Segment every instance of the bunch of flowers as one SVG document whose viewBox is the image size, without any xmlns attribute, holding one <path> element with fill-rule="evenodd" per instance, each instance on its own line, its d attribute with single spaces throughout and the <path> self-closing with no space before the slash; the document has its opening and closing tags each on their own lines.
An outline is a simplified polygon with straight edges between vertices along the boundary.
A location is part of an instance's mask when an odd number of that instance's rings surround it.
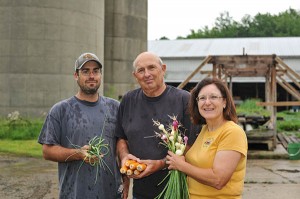
<svg viewBox="0 0 300 199">
<path fill-rule="evenodd" d="M 168 148 L 168 150 L 178 155 L 183 155 L 188 141 L 188 137 L 183 135 L 179 129 L 182 125 L 178 122 L 176 116 L 168 116 L 172 119 L 172 123 L 166 128 L 158 121 L 153 120 L 154 126 L 158 126 L 159 132 L 155 132 L 156 136 L 161 139 L 161 144 Z M 186 175 L 180 171 L 176 170 L 170 170 L 167 176 L 163 180 L 160 184 L 164 181 L 169 177 L 168 181 L 165 188 L 163 190 L 156 198 L 157 199 L 163 198 L 166 199 L 189 199 L 189 194 L 187 184 Z"/>
</svg>

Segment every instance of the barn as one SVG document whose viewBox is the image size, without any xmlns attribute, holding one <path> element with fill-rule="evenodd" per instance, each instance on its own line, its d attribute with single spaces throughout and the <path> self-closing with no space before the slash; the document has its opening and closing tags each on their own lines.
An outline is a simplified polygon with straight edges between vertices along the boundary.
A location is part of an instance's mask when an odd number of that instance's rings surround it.
<svg viewBox="0 0 300 199">
<path fill-rule="evenodd" d="M 148 50 L 159 55 L 167 66 L 167 74 L 165 78 L 166 83 L 177 86 L 184 81 L 202 64 L 205 63 L 201 68 L 188 82 L 184 87 L 184 89 L 189 90 L 199 81 L 205 77 L 211 75 L 211 71 L 213 70 L 213 64 L 208 62 L 204 63 L 208 56 L 240 57 L 261 56 L 270 56 L 278 59 L 298 75 L 300 74 L 300 37 L 273 37 L 271 38 L 263 37 L 261 38 L 225 38 L 203 39 L 175 40 L 162 40 L 148 41 Z M 251 98 L 258 98 L 265 102 L 265 87 L 266 77 L 262 75 L 257 75 L 254 73 L 259 73 L 259 65 L 257 70 L 253 72 L 254 74 L 247 76 L 231 76 L 233 97 L 237 100 L 243 100 Z M 277 97 L 277 101 L 292 101 L 296 100 L 300 101 L 297 97 L 288 92 L 279 81 L 276 91 Z M 297 86 L 300 80 L 296 78 L 296 81 L 287 76 L 283 79 L 299 92 L 299 88 Z M 241 63 L 238 67 L 243 67 Z M 290 107 L 280 107 L 283 108 L 292 108 Z"/>
<path fill-rule="evenodd" d="M 246 99 L 253 98 L 257 98 L 264 102 L 260 103 L 268 108 L 271 113 L 269 121 L 269 129 L 257 132 L 257 130 L 247 131 L 246 130 L 249 144 L 266 144 L 268 150 L 273 150 L 276 146 L 276 114 L 277 110 L 291 109 L 297 111 L 299 110 L 300 102 L 300 37 L 285 37 L 273 38 L 223 38 L 205 39 L 148 41 L 148 50 L 159 55 L 167 66 L 167 73 L 165 79 L 166 83 L 172 85 L 188 90 L 192 89 L 196 83 L 207 77 L 217 77 L 227 82 L 236 103 L 237 104 Z"/>
</svg>

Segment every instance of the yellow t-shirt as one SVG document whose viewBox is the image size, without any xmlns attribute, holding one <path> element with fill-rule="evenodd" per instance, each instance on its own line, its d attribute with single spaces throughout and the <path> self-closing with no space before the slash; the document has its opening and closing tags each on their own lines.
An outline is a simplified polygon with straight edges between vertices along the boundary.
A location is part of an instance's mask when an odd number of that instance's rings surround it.
<svg viewBox="0 0 300 199">
<path fill-rule="evenodd" d="M 205 185 L 197 181 L 190 177 L 188 177 L 188 184 L 190 195 L 190 199 L 237 199 L 241 198 L 246 170 L 247 151 L 248 149 L 247 138 L 245 133 L 243 129 L 232 121 L 228 121 L 216 130 L 212 132 L 208 132 L 207 125 L 203 126 L 203 127 L 198 137 L 186 155 L 186 161 L 193 165 L 197 166 L 201 168 L 212 168 L 214 159 L 217 151 L 228 150 L 232 150 L 240 152 L 243 155 L 236 169 L 231 178 L 225 186 L 220 190 L 218 190 L 210 186 Z"/>
</svg>

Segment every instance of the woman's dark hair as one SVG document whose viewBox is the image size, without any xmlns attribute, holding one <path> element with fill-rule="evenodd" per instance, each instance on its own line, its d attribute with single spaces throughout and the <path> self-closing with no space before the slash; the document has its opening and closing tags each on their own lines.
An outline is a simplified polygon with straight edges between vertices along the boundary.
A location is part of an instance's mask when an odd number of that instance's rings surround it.
<svg viewBox="0 0 300 199">
<path fill-rule="evenodd" d="M 206 124 L 206 122 L 204 118 L 200 115 L 198 108 L 198 103 L 196 99 L 198 95 L 202 88 L 208 85 L 214 84 L 220 91 L 222 96 L 226 101 L 226 106 L 223 111 L 223 116 L 226 120 L 235 122 L 236 124 L 238 120 L 235 107 L 233 99 L 225 83 L 223 83 L 220 79 L 214 78 L 205 78 L 194 87 L 191 92 L 191 96 L 189 102 L 188 108 L 191 119 L 194 124 Z"/>
</svg>

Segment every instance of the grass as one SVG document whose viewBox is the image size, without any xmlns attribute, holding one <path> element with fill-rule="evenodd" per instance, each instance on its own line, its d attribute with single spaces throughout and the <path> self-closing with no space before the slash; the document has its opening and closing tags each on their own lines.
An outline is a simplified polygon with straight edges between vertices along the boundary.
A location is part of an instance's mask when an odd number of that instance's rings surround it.
<svg viewBox="0 0 300 199">
<path fill-rule="evenodd" d="M 0 152 L 8 153 L 23 156 L 35 157 L 42 158 L 42 146 L 37 143 L 37 139 L 43 124 L 44 120 L 40 118 L 36 119 L 29 119 L 21 117 L 18 111 L 15 111 L 9 114 L 7 118 L 0 118 Z"/>
<path fill-rule="evenodd" d="M 4 140 L 0 140 L 0 152 L 4 152 L 5 153 L 18 155 L 23 156 L 34 157 L 41 158 L 42 156 L 42 145 L 38 144 L 36 139 L 34 140 L 10 140 L 6 139 Z"/>
</svg>

